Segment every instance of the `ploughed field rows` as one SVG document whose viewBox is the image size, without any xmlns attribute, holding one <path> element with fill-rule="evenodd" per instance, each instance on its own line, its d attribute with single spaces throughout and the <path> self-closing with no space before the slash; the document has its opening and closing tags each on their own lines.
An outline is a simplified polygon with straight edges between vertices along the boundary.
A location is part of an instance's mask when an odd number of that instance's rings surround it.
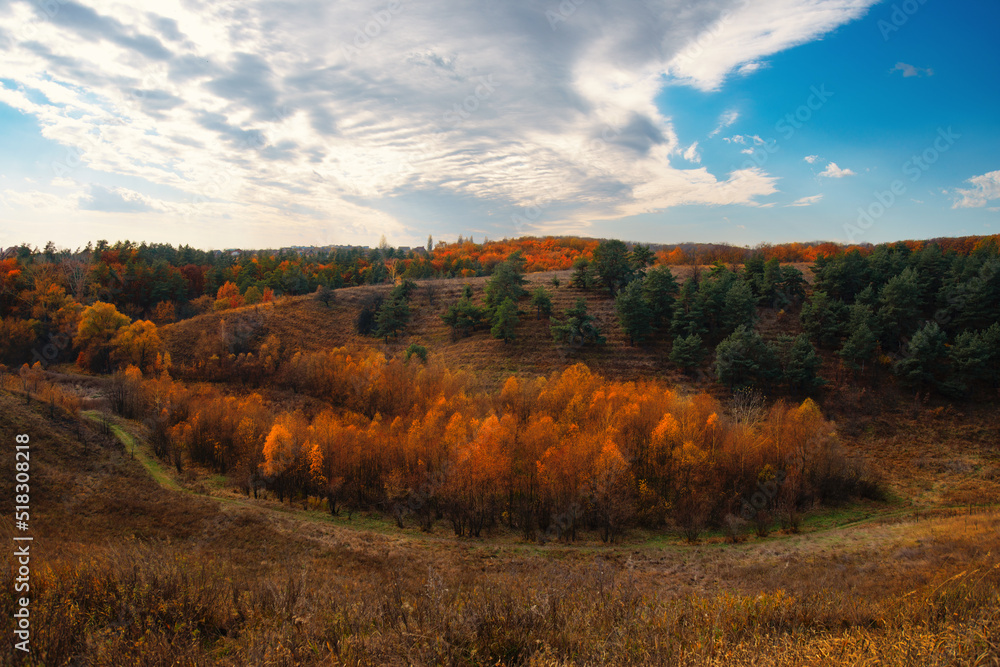
<svg viewBox="0 0 1000 667">
<path fill-rule="evenodd" d="M 595 289 L 587 291 L 569 287 L 571 271 L 559 271 L 526 274 L 528 291 L 542 285 L 551 293 L 554 316 L 558 318 L 580 298 L 584 298 L 607 342 L 603 347 L 567 348 L 553 342 L 548 319 L 539 320 L 528 299 L 521 301 L 517 339 L 508 344 L 492 338 L 487 326 L 467 337 L 455 339 L 440 317 L 459 298 L 466 283 L 474 288 L 474 300 L 481 304 L 487 277 L 421 280 L 411 298 L 412 320 L 397 340 L 386 341 L 356 334 L 355 321 L 362 308 L 378 295 L 388 295 L 391 285 L 358 286 L 335 290 L 333 300 L 328 307 L 310 295 L 281 299 L 273 304 L 208 313 L 161 328 L 161 334 L 175 364 L 194 366 L 206 359 L 199 342 L 207 337 L 220 336 L 224 326 L 232 332 L 251 331 L 258 340 L 273 333 L 280 341 L 282 358 L 300 350 L 306 352 L 341 346 L 374 347 L 395 355 L 413 342 L 426 346 L 431 353 L 440 353 L 449 366 L 481 373 L 484 381 L 495 384 L 511 374 L 530 376 L 545 374 L 581 361 L 594 371 L 610 378 L 628 380 L 655 375 L 680 381 L 680 376 L 667 362 L 668 346 L 665 342 L 631 348 L 615 316 L 614 301 L 605 290 Z M 799 327 L 795 316 L 780 317 L 765 311 L 761 324 L 766 335 Z M 679 283 L 691 275 L 694 266 L 670 267 Z M 809 281 L 812 277 L 806 265 L 797 265 Z M 558 289 L 550 283 L 555 275 L 561 280 Z"/>
</svg>

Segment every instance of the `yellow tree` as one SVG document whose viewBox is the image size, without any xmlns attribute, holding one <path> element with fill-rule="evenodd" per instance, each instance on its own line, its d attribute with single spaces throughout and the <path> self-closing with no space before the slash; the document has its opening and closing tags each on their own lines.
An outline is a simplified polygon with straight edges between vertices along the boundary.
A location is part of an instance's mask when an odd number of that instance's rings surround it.
<svg viewBox="0 0 1000 667">
<path fill-rule="evenodd" d="M 145 371 L 153 370 L 156 365 L 157 355 L 161 353 L 163 346 L 155 324 L 147 320 L 137 320 L 129 325 L 120 328 L 111 342 L 112 349 L 112 359 L 120 364 L 132 364 Z"/>
<path fill-rule="evenodd" d="M 113 304 L 98 301 L 84 310 L 81 316 L 74 345 L 80 350 L 77 364 L 82 367 L 88 367 L 94 370 L 110 370 L 111 343 L 119 329 L 129 324 L 131 320 L 128 316 L 120 313 Z"/>
</svg>

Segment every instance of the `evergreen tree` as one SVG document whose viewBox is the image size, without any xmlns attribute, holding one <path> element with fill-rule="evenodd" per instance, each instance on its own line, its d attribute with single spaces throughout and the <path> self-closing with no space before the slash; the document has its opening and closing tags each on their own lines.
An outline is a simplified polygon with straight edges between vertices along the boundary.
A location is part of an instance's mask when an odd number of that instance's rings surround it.
<svg viewBox="0 0 1000 667">
<path fill-rule="evenodd" d="M 718 380 L 732 388 L 754 385 L 768 386 L 780 378 L 781 372 L 776 353 L 772 345 L 765 342 L 756 331 L 745 326 L 740 326 L 717 346 L 715 363 Z"/>
<path fill-rule="evenodd" d="M 693 368 L 699 366 L 705 355 L 701 337 L 696 334 L 692 334 L 685 337 L 679 337 L 674 340 L 669 359 L 673 363 L 679 367 L 685 372 L 689 372 Z"/>
<path fill-rule="evenodd" d="M 727 335 L 741 325 L 752 326 L 758 317 L 753 292 L 749 284 L 740 278 L 732 281 L 725 296 L 721 331 L 721 335 Z"/>
<path fill-rule="evenodd" d="M 508 343 L 516 337 L 516 327 L 519 322 L 517 304 L 508 296 L 495 311 L 491 333 L 494 338 L 503 339 L 504 343 Z"/>
<path fill-rule="evenodd" d="M 636 244 L 633 248 L 630 254 L 631 263 L 635 271 L 641 274 L 645 272 L 646 268 L 655 262 L 655 255 L 652 251 L 649 245 Z"/>
<path fill-rule="evenodd" d="M 766 262 L 763 272 L 760 277 L 757 291 L 760 298 L 760 304 L 765 307 L 776 308 L 782 308 L 785 304 L 779 296 L 781 293 L 779 290 L 782 279 L 780 261 L 773 257 Z"/>
<path fill-rule="evenodd" d="M 802 308 L 800 317 L 803 327 L 812 340 L 821 347 L 831 349 L 837 347 L 843 334 L 847 308 L 840 300 L 831 298 L 828 294 L 822 291 L 815 291 Z"/>
<path fill-rule="evenodd" d="M 570 281 L 570 287 L 587 290 L 592 289 L 595 280 L 590 262 L 587 258 L 580 256 L 575 259 L 572 267 L 573 271 Z"/>
<path fill-rule="evenodd" d="M 527 293 L 523 286 L 527 283 L 523 275 L 525 264 L 522 252 L 516 251 L 509 256 L 507 260 L 497 265 L 492 276 L 485 286 L 485 305 L 488 310 L 493 311 L 508 298 L 516 303 Z"/>
<path fill-rule="evenodd" d="M 552 308 L 552 302 L 548 291 L 544 287 L 538 286 L 532 293 L 532 304 L 536 309 L 536 315 L 537 319 L 546 319 L 551 316 Z"/>
<path fill-rule="evenodd" d="M 664 266 L 652 268 L 648 271 L 642 283 L 643 295 L 650 308 L 650 324 L 657 331 L 663 334 L 668 333 L 673 315 L 675 300 L 679 289 L 675 279 L 669 267 Z"/>
<path fill-rule="evenodd" d="M 701 336 L 707 334 L 702 303 L 700 296 L 698 283 L 692 278 L 688 278 L 683 284 L 678 297 L 674 305 L 674 313 L 671 325 L 671 329 L 675 337 L 686 336 L 697 334 Z"/>
<path fill-rule="evenodd" d="M 485 317 L 485 310 L 477 306 L 472 302 L 473 291 L 470 285 L 464 285 L 463 294 L 459 301 L 449 306 L 445 314 L 441 316 L 443 321 L 452 329 L 453 337 L 466 337 L 482 323 Z"/>
<path fill-rule="evenodd" d="M 946 353 L 946 336 L 937 323 L 931 321 L 915 333 L 905 349 L 905 356 L 894 365 L 894 372 L 905 383 L 911 386 L 922 387 L 940 386 L 942 363 Z"/>
<path fill-rule="evenodd" d="M 912 334 L 916 329 L 921 307 L 921 290 L 916 273 L 912 268 L 906 268 L 900 274 L 892 277 L 880 291 L 878 316 L 880 328 L 883 333 L 883 343 L 891 349 L 897 349 L 901 344 L 903 338 Z"/>
<path fill-rule="evenodd" d="M 827 382 L 817 374 L 823 364 L 806 334 L 800 334 L 795 340 L 790 350 L 784 369 L 784 377 L 793 393 L 802 394 L 810 394 Z"/>
<path fill-rule="evenodd" d="M 392 290 L 388 298 L 384 300 L 376 316 L 376 324 L 375 335 L 384 338 L 387 343 L 390 336 L 395 337 L 406 325 L 410 321 L 411 314 L 405 290 L 401 286 Z"/>
<path fill-rule="evenodd" d="M 866 323 L 862 323 L 856 327 L 852 327 L 852 332 L 838 353 L 848 367 L 856 372 L 863 371 L 866 364 L 871 362 L 873 358 L 878 345 L 877 339 Z"/>
<path fill-rule="evenodd" d="M 781 268 L 781 281 L 779 289 L 782 294 L 781 301 L 787 305 L 796 304 L 802 301 L 805 297 L 805 287 L 806 283 L 804 278 L 802 272 L 793 266 L 788 265 Z"/>
<path fill-rule="evenodd" d="M 602 283 L 614 296 L 629 283 L 633 280 L 635 271 L 626 246 L 621 240 L 608 240 L 600 243 L 594 252 L 594 260 L 596 271 Z"/>
<path fill-rule="evenodd" d="M 550 330 L 555 340 L 564 344 L 574 346 L 581 346 L 587 343 L 602 345 L 605 343 L 605 339 L 593 323 L 594 319 L 587 311 L 586 301 L 580 297 L 573 307 L 566 311 L 565 315 L 566 319 L 562 322 L 553 320 Z"/>
<path fill-rule="evenodd" d="M 652 330 L 651 321 L 651 310 L 645 299 L 641 281 L 635 280 L 619 292 L 615 300 L 615 306 L 619 321 L 629 340 L 631 345 L 642 344 L 650 334 Z"/>
</svg>

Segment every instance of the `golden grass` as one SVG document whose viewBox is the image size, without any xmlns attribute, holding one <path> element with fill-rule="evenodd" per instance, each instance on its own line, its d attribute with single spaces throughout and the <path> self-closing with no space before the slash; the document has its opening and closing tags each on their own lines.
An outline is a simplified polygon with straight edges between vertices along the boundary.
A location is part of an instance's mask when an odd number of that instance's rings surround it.
<svg viewBox="0 0 1000 667">
<path fill-rule="evenodd" d="M 430 540 L 378 534 L 163 490 L 124 449 L 89 425 L 67 417 L 47 418 L 44 407 L 0 393 L 0 437 L 9 442 L 16 431 L 32 433 L 36 556 L 33 566 L 33 657 L 22 664 L 57 665 L 689 665 L 996 665 L 1000 658 L 1000 516 L 992 509 L 973 514 L 908 518 L 735 545 L 592 547 L 498 545 L 476 540 Z M 2 630 L 10 632 L 12 597 L 0 597 Z M 10 470 L 12 452 L 5 446 L 0 463 Z M 13 568 L 0 575 L 10 591 Z M 0 492 L 10 495 L 10 479 L 5 474 Z"/>
</svg>

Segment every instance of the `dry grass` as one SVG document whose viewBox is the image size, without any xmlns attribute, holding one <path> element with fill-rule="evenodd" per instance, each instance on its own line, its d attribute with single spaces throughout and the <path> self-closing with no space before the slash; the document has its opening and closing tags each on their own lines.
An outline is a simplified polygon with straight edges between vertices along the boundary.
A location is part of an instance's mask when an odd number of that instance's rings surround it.
<svg viewBox="0 0 1000 667">
<path fill-rule="evenodd" d="M 691 383 L 667 363 L 669 348 L 665 343 L 643 347 L 630 347 L 617 321 L 612 298 L 602 290 L 584 291 L 569 287 L 570 270 L 526 274 L 529 291 L 540 285 L 551 291 L 555 315 L 560 316 L 581 297 L 587 300 L 588 308 L 608 342 L 603 348 L 567 351 L 552 341 L 548 320 L 537 320 L 529 301 L 521 302 L 522 313 L 516 341 L 508 344 L 492 338 L 488 331 L 478 331 L 468 338 L 453 340 L 449 329 L 440 318 L 450 304 L 458 300 L 465 284 L 472 285 L 477 301 L 482 299 L 486 277 L 420 280 L 411 302 L 413 318 L 404 335 L 387 345 L 378 339 L 357 335 L 354 331 L 354 321 L 364 302 L 374 294 L 389 292 L 389 285 L 355 287 L 338 289 L 330 306 L 324 306 L 311 295 L 281 299 L 274 304 L 206 314 L 161 328 L 162 337 L 175 363 L 191 365 L 197 362 L 196 345 L 202 332 L 218 332 L 220 321 L 242 311 L 257 309 L 264 315 L 267 333 L 277 335 L 287 356 L 297 350 L 309 352 L 347 345 L 384 349 L 391 354 L 399 353 L 412 343 L 424 345 L 433 353 L 440 354 L 450 368 L 473 370 L 492 386 L 498 384 L 511 375 L 537 377 L 582 361 L 595 372 L 611 379 L 624 380 L 658 377 L 678 382 Z M 679 283 L 690 276 L 694 266 L 670 267 Z M 775 326 L 797 326 L 797 318 L 788 316 Z M 811 282 L 812 275 L 806 264 L 796 265 Z M 765 324 L 776 319 L 778 314 L 765 312 Z M 550 282 L 557 275 L 561 284 L 557 289 Z M 705 387 L 714 389 L 714 383 L 708 382 Z"/>
<path fill-rule="evenodd" d="M 763 664 L 996 665 L 1000 659 L 1000 516 L 995 511 L 920 519 L 908 518 L 737 545 L 594 547 L 499 545 L 473 540 L 414 539 L 406 535 L 381 535 L 160 489 L 122 448 L 90 426 L 69 417 L 48 418 L 43 408 L 0 393 L 0 438 L 9 443 L 15 431 L 32 433 L 36 558 L 33 562 L 33 664 L 56 665 L 348 665 L 606 665 Z M 0 610 L 9 637 L 13 598 L 4 595 Z M 11 448 L 3 448 L 0 463 L 10 470 Z M 3 568 L 3 584 L 10 590 L 13 568 Z M 10 478 L 5 474 L 0 492 L 10 496 Z"/>
</svg>

